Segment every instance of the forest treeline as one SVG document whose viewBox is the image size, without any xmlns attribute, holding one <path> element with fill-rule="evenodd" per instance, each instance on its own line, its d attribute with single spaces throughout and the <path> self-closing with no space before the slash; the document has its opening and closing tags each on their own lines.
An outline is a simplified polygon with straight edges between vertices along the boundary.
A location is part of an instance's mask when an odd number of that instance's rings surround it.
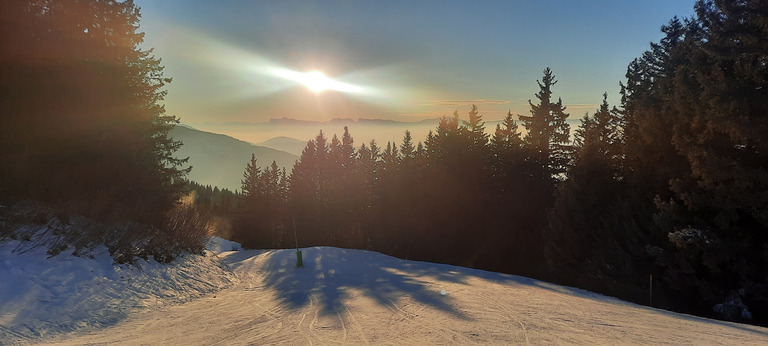
<svg viewBox="0 0 768 346">
<path fill-rule="evenodd" d="M 550 68 L 545 69 L 528 116 L 510 114 L 488 136 L 480 110 L 473 106 L 466 116 L 445 116 L 423 142 L 415 143 L 407 131 L 401 143 L 369 143 L 357 145 L 346 127 L 340 137 L 320 132 L 306 147 L 290 174 L 273 166 L 262 169 L 254 157 L 246 166 L 232 228 L 234 238 L 248 248 L 271 248 L 325 245 L 374 250 L 404 258 L 441 262 L 550 279 L 647 304 L 653 276 L 653 305 L 734 320 L 768 322 L 768 187 L 768 9 L 759 1 L 698 1 L 694 18 L 672 20 L 661 29 L 665 37 L 628 65 L 626 80 L 621 83 L 621 105 L 610 106 L 606 94 L 596 112 L 584 115 L 578 128 L 570 130 L 562 100 L 554 97 L 555 77 Z"/>
</svg>

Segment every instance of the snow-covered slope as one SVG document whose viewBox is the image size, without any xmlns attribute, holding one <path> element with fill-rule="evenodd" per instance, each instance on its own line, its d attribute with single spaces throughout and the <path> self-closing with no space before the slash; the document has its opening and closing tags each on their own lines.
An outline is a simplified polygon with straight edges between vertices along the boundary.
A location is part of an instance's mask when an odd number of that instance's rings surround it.
<svg viewBox="0 0 768 346">
<path fill-rule="evenodd" d="M 215 248 L 223 251 L 218 255 L 237 278 L 232 280 L 224 270 L 221 277 L 185 277 L 191 286 L 215 279 L 223 285 L 235 282 L 231 287 L 193 299 L 167 300 L 150 308 L 134 308 L 109 323 L 92 323 L 71 333 L 31 340 L 54 344 L 299 344 L 516 344 L 520 343 L 551 344 L 575 343 L 580 344 L 768 344 L 768 329 L 706 319 L 644 307 L 584 291 L 521 277 L 424 262 L 407 261 L 372 252 L 324 247 L 302 249 L 305 268 L 296 268 L 295 250 L 229 251 L 238 245 L 219 240 Z M 27 319 L 40 318 L 36 325 L 47 325 L 42 321 L 62 320 L 60 304 L 28 301 L 18 303 L 17 308 L 54 306 L 58 311 L 32 313 Z M 97 300 L 122 299 L 119 291 L 110 298 L 96 290 L 79 293 L 63 280 L 58 280 L 59 289 L 73 301 L 84 301 L 93 294 Z M 154 286 L 163 281 L 149 274 L 140 279 Z M 51 328 L 44 336 L 76 328 Z M 8 309 L 3 308 L 3 327 L 7 329 Z M 132 305 L 146 305 L 147 299 L 134 299 Z M 110 270 L 94 265 L 111 274 L 112 282 L 120 282 Z M 166 296 L 179 287 L 164 286 Z M 79 313 L 80 305 L 70 304 L 73 312 Z M 201 270 L 189 272 L 196 274 L 217 272 Z M 3 276 L 11 266 L 0 267 Z M 17 273 L 22 280 L 30 280 L 29 276 Z M 47 268 L 61 268 L 59 263 Z M 109 310 L 114 306 L 101 304 Z"/>
<path fill-rule="evenodd" d="M 114 265 L 105 247 L 96 249 L 93 259 L 73 256 L 65 252 L 49 259 L 44 247 L 32 247 L 30 242 L 9 241 L 0 245 L 0 344 L 37 339 L 81 329 L 90 330 L 115 325 L 135 311 L 161 308 L 168 305 L 177 305 L 230 286 L 237 281 L 235 276 L 211 251 L 208 256 L 185 256 L 169 264 L 160 264 L 154 261 L 141 261 L 135 265 Z"/>
</svg>

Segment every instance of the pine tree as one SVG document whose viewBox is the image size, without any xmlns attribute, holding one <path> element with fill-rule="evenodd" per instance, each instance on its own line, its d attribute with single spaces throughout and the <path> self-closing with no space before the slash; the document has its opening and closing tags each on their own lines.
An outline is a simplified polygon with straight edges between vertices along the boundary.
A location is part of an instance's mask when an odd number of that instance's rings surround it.
<svg viewBox="0 0 768 346">
<path fill-rule="evenodd" d="M 164 76 L 160 59 L 152 55 L 152 49 L 142 49 L 143 33 L 139 32 L 139 10 L 132 1 L 3 1 L 0 11 L 0 42 L 3 47 L 0 57 L 0 112 L 3 116 L 3 124 L 0 128 L 0 147 L 14 149 L 0 151 L 0 194 L 16 199 L 36 199 L 63 206 L 70 212 L 87 215 L 110 223 L 128 220 L 141 224 L 143 229 L 111 235 L 110 251 L 122 261 L 137 255 L 146 256 L 154 251 L 137 244 L 170 244 L 173 231 L 167 229 L 169 213 L 174 209 L 186 186 L 184 160 L 174 156 L 181 143 L 168 138 L 168 131 L 178 122 L 175 117 L 166 115 L 162 102 L 166 94 L 164 86 L 172 80 Z"/>
<path fill-rule="evenodd" d="M 571 158 L 569 140 L 570 127 L 566 121 L 568 116 L 560 98 L 557 102 L 552 102 L 552 88 L 557 82 L 550 68 L 545 68 L 542 80 L 537 82 L 540 89 L 535 95 L 539 101 L 538 105 L 529 100 L 531 116 L 517 115 L 527 131 L 522 144 L 524 162 L 522 166 L 526 176 L 513 188 L 518 196 L 512 205 L 512 210 L 518 219 L 513 233 L 508 237 L 514 245 L 519 261 L 532 259 L 534 263 L 543 263 L 547 224 L 547 212 L 552 207 L 558 183 L 564 179 L 564 174 Z M 522 266 L 514 269 L 521 272 L 532 274 L 541 269 L 530 266 Z"/>
<path fill-rule="evenodd" d="M 77 2 L 59 2 L 51 3 L 29 2 L 3 3 L 3 52 L 0 58 L 3 115 L 8 117 L 0 133 L 0 146 L 17 149 L 0 154 L 1 189 L 10 194 L 22 194 L 52 202 L 81 200 L 83 205 L 81 211 L 101 218 L 103 208 L 111 214 L 120 213 L 143 222 L 159 224 L 165 212 L 172 208 L 185 187 L 184 175 L 186 171 L 178 168 L 186 161 L 173 157 L 180 144 L 168 138 L 167 132 L 176 122 L 175 117 L 165 115 L 161 103 L 167 92 L 162 89 L 171 79 L 163 77 L 160 60 L 151 55 L 152 51 L 140 49 L 144 33 L 138 32 L 139 10 L 132 2 L 98 1 L 88 5 Z M 115 200 L 105 200 L 103 196 L 111 196 Z"/>
<path fill-rule="evenodd" d="M 581 126 L 575 131 L 573 144 L 574 148 L 574 166 L 588 166 L 596 174 L 607 174 L 610 179 L 618 177 L 622 158 L 620 121 L 616 110 L 611 110 L 607 101 L 607 92 L 603 96 L 603 101 L 598 111 L 591 117 L 587 113 L 581 121 Z M 579 161 L 587 161 L 589 164 L 581 165 Z"/>
<path fill-rule="evenodd" d="M 331 236 L 331 221 L 329 217 L 329 211 L 331 207 L 331 192 L 329 172 L 331 157 L 329 152 L 330 148 L 324 134 L 321 130 L 316 137 L 308 142 L 299 159 L 294 166 L 289 180 L 290 188 L 289 201 L 289 213 L 292 219 L 296 221 L 296 231 L 298 235 L 299 246 L 327 244 Z"/>
<path fill-rule="evenodd" d="M 505 161 L 502 157 L 519 151 L 523 144 L 517 124 L 514 122 L 512 113 L 510 111 L 501 123 L 502 124 L 497 124 L 493 137 L 491 137 L 490 144 L 495 157 L 500 161 Z"/>
<path fill-rule="evenodd" d="M 252 248 L 258 248 L 263 246 L 265 242 L 261 233 L 261 226 L 265 198 L 264 197 L 266 193 L 261 170 L 254 153 L 247 164 L 241 182 L 241 192 L 237 218 L 235 222 L 233 237 L 244 246 Z"/>
<path fill-rule="evenodd" d="M 637 261 L 638 256 L 643 254 L 645 242 L 640 232 L 627 226 L 632 215 L 628 213 L 625 198 L 625 185 L 619 174 L 621 167 L 621 143 L 618 119 L 615 111 L 611 111 L 607 102 L 607 94 L 603 94 L 602 106 L 591 116 L 585 115 L 575 133 L 573 162 L 567 173 L 567 179 L 557 191 L 554 205 L 549 215 L 546 245 L 546 259 L 553 270 L 561 274 L 568 283 L 591 289 L 603 290 L 605 286 L 596 282 L 612 282 L 614 286 L 621 282 L 635 281 L 634 273 L 643 269 L 644 261 Z M 611 294 L 621 294 L 617 291 L 607 291 Z"/>
<path fill-rule="evenodd" d="M 395 174 L 399 167 L 400 161 L 399 151 L 398 150 L 397 145 L 392 143 L 393 142 L 388 142 L 386 148 L 381 156 L 381 162 L 383 171 L 389 174 Z"/>
<path fill-rule="evenodd" d="M 496 190 L 502 197 L 508 194 L 516 195 L 515 188 L 525 182 L 524 178 L 526 170 L 523 164 L 525 159 L 523 151 L 523 142 L 518 129 L 518 125 L 514 122 L 512 113 L 510 111 L 501 124 L 497 124 L 493 137 L 490 138 L 491 168 L 493 178 L 496 183 Z M 518 195 L 513 198 L 519 198 Z"/>
<path fill-rule="evenodd" d="M 468 149 L 471 153 L 480 154 L 484 151 L 488 143 L 489 135 L 485 131 L 485 123 L 482 118 L 483 116 L 479 114 L 477 106 L 473 104 L 472 108 L 468 114 L 468 121 L 462 121 L 463 128 L 468 139 Z"/>
<path fill-rule="evenodd" d="M 428 133 L 426 138 L 424 142 L 424 164 L 426 168 L 433 167 L 436 161 L 438 154 L 438 149 L 437 140 L 435 135 L 431 129 Z"/>
<path fill-rule="evenodd" d="M 356 155 L 353 145 L 354 141 L 345 125 L 341 142 L 334 134 L 330 148 L 328 165 L 326 168 L 329 184 L 327 212 L 329 216 L 331 231 L 329 238 L 330 243 L 346 246 L 352 246 L 353 240 L 351 234 L 353 229 L 359 228 L 358 221 L 354 212 L 354 204 L 358 197 L 354 195 L 362 191 L 351 190 L 350 187 L 356 185 L 355 181 L 353 162 Z"/>
<path fill-rule="evenodd" d="M 570 141 L 569 137 L 570 127 L 566 121 L 569 114 L 565 113 L 565 109 L 560 98 L 557 102 L 552 102 L 552 88 L 557 82 L 551 68 L 545 68 L 542 80 L 537 82 L 541 91 L 535 94 L 540 103 L 536 104 L 529 100 L 529 104 L 531 108 L 531 116 L 518 115 L 527 133 L 524 139 L 524 144 L 529 153 L 529 159 L 538 172 L 535 172 L 535 179 L 546 182 L 556 179 L 565 172 L 569 161 Z"/>
<path fill-rule="evenodd" d="M 416 148 L 415 156 L 416 158 L 420 163 L 420 164 L 424 164 L 424 160 L 425 162 L 426 160 L 427 155 L 426 148 L 422 142 L 418 142 Z"/>
<path fill-rule="evenodd" d="M 354 147 L 354 140 L 350 134 L 347 126 L 344 126 L 344 132 L 342 138 L 340 152 L 341 161 L 340 162 L 343 167 L 348 169 L 351 168 L 352 163 L 356 154 Z"/>
<path fill-rule="evenodd" d="M 768 70 L 765 63 L 768 51 L 764 38 L 768 33 L 768 14 L 762 1 L 699 1 L 696 5 L 696 18 L 687 22 L 681 30 L 680 49 L 669 56 L 677 74 L 671 77 L 670 107 L 677 116 L 672 118 L 671 144 L 689 166 L 670 177 L 671 196 L 658 198 L 659 212 L 656 216 L 657 226 L 664 232 L 680 257 L 697 269 L 695 275 L 668 270 L 667 278 L 681 290 L 695 290 L 712 305 L 739 295 L 750 306 L 750 310 L 767 309 L 765 289 L 749 289 L 761 285 L 768 288 L 768 277 L 754 269 L 768 265 L 768 192 L 768 145 L 766 139 L 768 128 Z"/>
<path fill-rule="evenodd" d="M 472 105 L 472 107 L 468 114 L 468 121 L 463 121 L 459 130 L 462 144 L 460 150 L 454 153 L 463 169 L 456 172 L 461 176 L 460 179 L 464 180 L 478 192 L 482 191 L 484 192 L 488 189 L 487 182 L 490 166 L 489 162 L 490 149 L 488 145 L 489 140 L 489 136 L 485 131 L 485 123 L 476 105 Z"/>
<path fill-rule="evenodd" d="M 370 148 L 363 144 L 358 151 L 357 158 L 355 162 L 354 179 L 355 185 L 351 186 L 351 190 L 356 191 L 357 198 L 354 203 L 357 214 L 356 219 L 359 220 L 359 228 L 354 241 L 360 248 L 370 249 L 373 245 L 373 236 L 370 232 L 377 228 L 375 223 L 376 211 L 374 208 L 378 208 L 376 192 L 379 182 L 379 161 L 380 151 L 374 139 L 370 143 Z"/>
<path fill-rule="evenodd" d="M 412 165 L 414 160 L 416 159 L 417 152 L 413 144 L 412 137 L 410 131 L 406 130 L 404 136 L 402 144 L 400 145 L 399 158 L 400 162 L 404 165 Z"/>
<path fill-rule="evenodd" d="M 378 146 L 374 140 L 371 140 L 370 144 L 370 148 L 363 144 L 358 151 L 357 160 L 355 161 L 356 165 L 355 175 L 361 178 L 366 190 L 373 190 L 377 181 L 379 160 L 381 154 Z"/>
<path fill-rule="evenodd" d="M 264 191 L 260 191 L 261 185 L 259 181 L 261 174 L 261 169 L 257 162 L 255 155 L 256 154 L 252 154 L 251 160 L 247 163 L 241 182 L 241 188 L 242 198 L 247 199 L 255 198 Z"/>
<path fill-rule="evenodd" d="M 285 204 L 286 194 L 284 182 L 285 179 L 284 172 L 279 169 L 276 162 L 273 161 L 269 168 L 263 171 L 261 175 L 262 184 L 264 185 L 265 211 L 263 216 L 265 231 L 268 235 L 268 242 L 270 247 L 275 248 L 284 246 L 286 234 L 286 215 Z"/>
<path fill-rule="evenodd" d="M 461 145 L 460 141 L 459 116 L 456 110 L 451 117 L 444 116 L 440 118 L 434 137 L 432 138 L 430 152 L 431 150 L 431 160 L 434 165 L 448 165 L 455 166 L 455 164 L 449 163 L 453 154 L 460 152 Z"/>
<path fill-rule="evenodd" d="M 706 309 L 744 291 L 744 302 L 766 309 L 764 290 L 753 287 L 768 287 L 768 279 L 753 269 L 768 264 L 768 258 L 763 250 L 768 242 L 765 238 L 768 176 L 765 172 L 765 164 L 768 160 L 765 134 L 768 127 L 765 116 L 768 110 L 766 81 L 768 77 L 765 61 L 768 51 L 763 39 L 767 34 L 765 5 L 760 1 L 697 1 L 695 18 L 681 20 L 675 17 L 661 29 L 665 36 L 628 67 L 626 84 L 622 84 L 622 111 L 618 113 L 624 134 L 624 163 L 621 176 L 627 180 L 627 196 L 632 202 L 630 208 L 635 215 L 631 220 L 654 247 L 662 250 L 653 252 L 654 270 L 662 278 L 661 283 L 671 292 L 675 292 L 677 304 Z"/>
</svg>

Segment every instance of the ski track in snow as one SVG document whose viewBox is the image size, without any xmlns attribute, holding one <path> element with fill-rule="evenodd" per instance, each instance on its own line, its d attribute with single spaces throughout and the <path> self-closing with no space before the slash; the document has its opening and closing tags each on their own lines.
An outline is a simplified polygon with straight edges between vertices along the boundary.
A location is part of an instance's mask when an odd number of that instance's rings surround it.
<svg viewBox="0 0 768 346">
<path fill-rule="evenodd" d="M 188 300 L 132 310 L 119 321 L 36 338 L 15 339 L 14 343 L 37 343 L 57 345 L 109 344 L 238 345 L 261 344 L 353 344 L 607 344 L 722 344 L 731 345 L 768 344 L 768 329 L 759 327 L 712 320 L 645 307 L 585 291 L 512 275 L 507 275 L 446 265 L 402 260 L 372 252 L 325 247 L 303 249 L 305 268 L 295 268 L 295 250 L 269 250 L 225 251 L 218 255 L 235 276 L 232 286 Z M 217 250 L 232 249 L 229 244 Z"/>
</svg>

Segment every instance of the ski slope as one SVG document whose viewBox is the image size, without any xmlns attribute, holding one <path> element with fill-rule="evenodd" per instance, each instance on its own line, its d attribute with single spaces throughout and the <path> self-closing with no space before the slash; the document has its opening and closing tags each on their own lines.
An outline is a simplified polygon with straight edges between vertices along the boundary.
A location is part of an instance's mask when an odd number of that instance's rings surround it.
<svg viewBox="0 0 768 346">
<path fill-rule="evenodd" d="M 87 323 L 77 328 L 49 327 L 41 320 L 36 331 L 42 335 L 9 334 L 15 325 L 8 315 L 7 301 L 0 304 L 0 336 L 10 343 L 78 344 L 176 344 L 180 345 L 241 344 L 619 344 L 768 344 L 768 329 L 707 319 L 644 307 L 584 291 L 526 278 L 452 266 L 403 260 L 372 252 L 325 247 L 303 248 L 305 268 L 295 268 L 295 250 L 228 251 L 237 246 L 220 241 L 214 247 L 221 252 L 196 264 L 206 268 L 198 273 L 201 277 L 186 277 L 191 283 L 198 282 L 196 294 L 180 295 L 186 299 L 173 299 L 172 291 L 180 289 L 164 286 L 163 279 L 184 276 L 142 277 L 161 297 L 146 292 L 133 303 L 135 307 L 107 323 Z M 63 311 L 54 310 L 49 313 L 33 313 L 31 317 L 52 321 L 61 320 Z M 100 292 L 87 291 L 72 301 L 105 300 Z M 225 270 L 222 277 L 208 275 L 217 271 L 205 262 L 219 260 Z M 24 309 L 26 303 L 38 309 L 47 304 L 38 302 L 18 302 L 14 309 Z M 7 280 L 0 281 L 0 299 L 6 300 Z M 78 312 L 79 304 L 67 304 L 76 316 L 88 316 L 88 312 Z M 103 310 L 120 309 L 119 305 L 105 304 Z M 203 286 L 201 278 L 218 281 Z M 0 275 L 5 275 L 8 267 L 0 267 Z M 77 290 L 64 290 L 75 295 Z"/>
</svg>

